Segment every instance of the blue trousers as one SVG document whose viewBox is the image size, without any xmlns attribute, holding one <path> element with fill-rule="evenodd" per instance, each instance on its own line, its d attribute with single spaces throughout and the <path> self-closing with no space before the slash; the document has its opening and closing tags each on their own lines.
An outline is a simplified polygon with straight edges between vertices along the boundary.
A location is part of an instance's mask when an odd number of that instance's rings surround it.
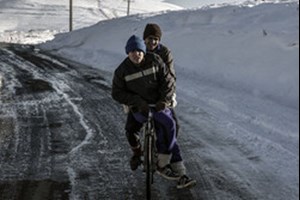
<svg viewBox="0 0 300 200">
<path fill-rule="evenodd" d="M 172 154 L 171 163 L 176 162 L 182 161 L 182 157 L 181 156 L 179 147 L 177 143 L 176 134 L 176 122 L 173 117 L 172 114 L 171 110 L 167 108 L 167 109 L 164 110 L 159 112 L 154 112 L 156 111 L 152 110 L 153 114 L 153 119 L 154 119 L 157 136 L 156 146 L 157 146 L 158 153 L 163 154 Z M 133 116 L 137 122 L 142 123 L 146 122 L 147 121 L 147 117 L 138 112 L 137 113 L 133 113 Z"/>
</svg>

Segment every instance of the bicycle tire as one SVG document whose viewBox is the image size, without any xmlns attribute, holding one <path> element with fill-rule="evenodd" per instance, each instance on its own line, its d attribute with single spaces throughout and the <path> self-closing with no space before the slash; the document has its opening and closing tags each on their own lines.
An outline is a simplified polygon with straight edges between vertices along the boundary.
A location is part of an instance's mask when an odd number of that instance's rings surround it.
<svg viewBox="0 0 300 200">
<path fill-rule="evenodd" d="M 151 195 L 152 175 L 152 157 L 151 155 L 152 151 L 152 147 L 151 142 L 152 144 L 152 138 L 149 136 L 147 136 L 146 139 L 146 188 L 147 200 L 149 200 L 151 199 Z"/>
<path fill-rule="evenodd" d="M 147 122 L 144 125 L 143 134 L 144 132 L 144 142 L 143 140 L 144 146 L 143 145 L 144 153 L 144 172 L 146 172 L 146 194 L 147 200 L 151 200 L 152 185 L 154 181 L 154 175 L 156 167 L 155 158 L 156 153 L 154 152 L 156 151 L 155 144 L 156 139 L 155 134 L 154 123 L 152 113 L 149 113 L 149 117 Z"/>
<path fill-rule="evenodd" d="M 153 151 L 153 138 L 149 135 L 145 138 L 146 140 L 145 142 L 146 146 L 146 158 L 145 156 L 146 162 L 146 188 L 147 200 L 151 200 L 151 189 L 153 181 L 153 168 L 152 170 L 153 164 L 153 157 L 152 153 Z"/>
</svg>

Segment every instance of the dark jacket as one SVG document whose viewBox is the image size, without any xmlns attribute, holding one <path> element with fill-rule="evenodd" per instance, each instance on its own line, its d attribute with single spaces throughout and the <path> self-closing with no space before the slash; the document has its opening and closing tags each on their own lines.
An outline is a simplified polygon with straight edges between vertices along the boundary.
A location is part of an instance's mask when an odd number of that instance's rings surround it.
<svg viewBox="0 0 300 200">
<path fill-rule="evenodd" d="M 173 57 L 170 50 L 167 47 L 160 43 L 158 46 L 153 52 L 154 53 L 158 54 L 162 59 L 166 66 L 169 71 L 176 81 L 176 75 L 174 67 L 174 62 Z"/>
<path fill-rule="evenodd" d="M 157 47 L 151 52 L 158 54 L 162 59 L 165 64 L 168 71 L 174 79 L 175 81 L 173 85 L 175 87 L 173 88 L 174 92 L 171 103 L 170 107 L 174 107 L 177 105 L 176 96 L 175 89 L 176 91 L 176 75 L 174 67 L 174 62 L 173 57 L 170 50 L 165 46 L 163 44 L 159 43 Z"/>
<path fill-rule="evenodd" d="M 171 75 L 166 68 L 164 63 L 161 58 L 157 54 L 151 53 L 146 53 L 144 60 L 140 66 L 137 66 L 131 62 L 129 58 L 127 57 L 114 72 L 113 82 L 112 89 L 112 98 L 122 104 L 128 105 L 134 110 L 140 106 L 144 102 L 150 104 L 154 104 L 160 101 L 171 103 L 173 92 L 174 94 L 174 88 L 175 80 Z"/>
</svg>

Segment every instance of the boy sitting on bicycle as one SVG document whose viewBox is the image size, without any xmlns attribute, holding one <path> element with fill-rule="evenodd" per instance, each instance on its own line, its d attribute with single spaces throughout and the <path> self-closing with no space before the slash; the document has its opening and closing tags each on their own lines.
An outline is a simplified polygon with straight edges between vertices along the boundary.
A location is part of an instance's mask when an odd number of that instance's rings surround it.
<svg viewBox="0 0 300 200">
<path fill-rule="evenodd" d="M 134 35 L 127 41 L 125 49 L 128 56 L 119 66 L 115 71 L 113 79 L 112 94 L 113 99 L 114 99 L 120 103 L 128 106 L 135 120 L 142 124 L 147 118 L 150 109 L 148 105 L 151 104 L 155 104 L 155 111 L 153 115 L 156 126 L 157 138 L 157 147 L 158 155 L 157 172 L 164 177 L 171 180 L 178 180 L 177 188 L 183 188 L 195 185 L 195 181 L 186 175 L 186 169 L 181 158 L 179 147 L 176 140 L 176 124 L 171 111 L 168 107 L 171 103 L 174 92 L 174 88 L 175 80 L 165 67 L 164 63 L 158 55 L 153 53 L 146 53 L 146 47 L 143 40 Z M 140 142 L 134 141 L 129 141 L 131 147 L 134 153 L 133 158 L 139 161 L 142 154 Z"/>
</svg>

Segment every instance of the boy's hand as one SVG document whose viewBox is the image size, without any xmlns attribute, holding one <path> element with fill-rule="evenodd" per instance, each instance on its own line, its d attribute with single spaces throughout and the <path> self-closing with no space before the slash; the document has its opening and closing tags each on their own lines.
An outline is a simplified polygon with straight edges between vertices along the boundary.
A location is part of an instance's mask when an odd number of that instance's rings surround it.
<svg viewBox="0 0 300 200">
<path fill-rule="evenodd" d="M 145 102 L 143 102 L 139 107 L 139 112 L 140 112 L 145 116 L 147 117 L 149 112 L 149 107 L 147 103 Z"/>
<path fill-rule="evenodd" d="M 159 112 L 167 108 L 167 103 L 163 102 L 159 101 L 161 102 L 157 102 L 156 105 L 156 107 L 155 108 L 157 112 Z"/>
</svg>

